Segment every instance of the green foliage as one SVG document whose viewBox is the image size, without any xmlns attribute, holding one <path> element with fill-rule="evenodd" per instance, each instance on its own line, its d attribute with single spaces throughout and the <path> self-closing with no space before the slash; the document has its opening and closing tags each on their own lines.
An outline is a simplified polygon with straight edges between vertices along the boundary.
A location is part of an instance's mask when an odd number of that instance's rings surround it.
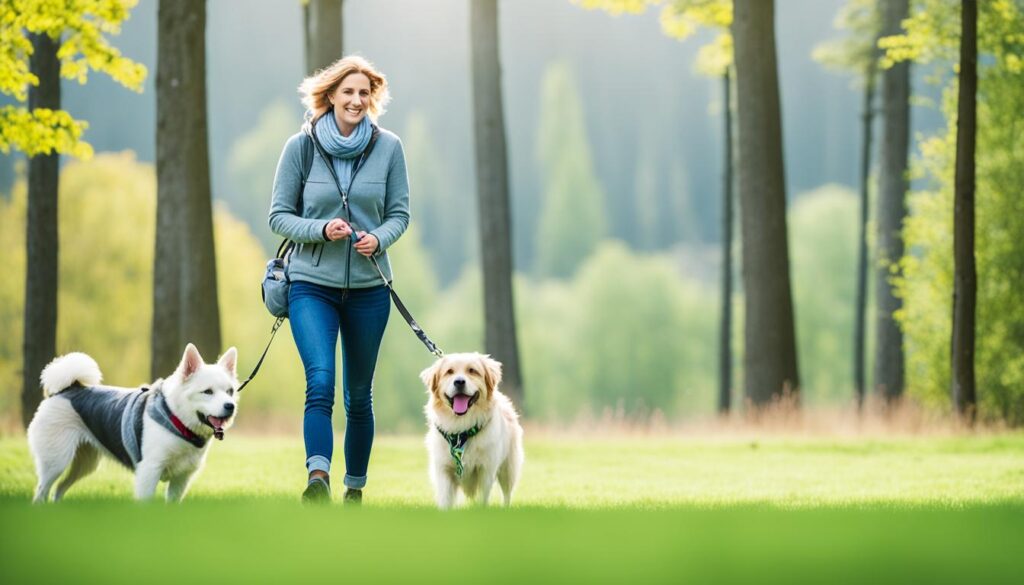
<svg viewBox="0 0 1024 585">
<path fill-rule="evenodd" d="M 422 242 L 429 251 L 435 272 L 445 285 L 458 277 L 472 253 L 477 249 L 477 220 L 475 199 L 467 192 L 458 192 L 452 186 L 452 173 L 447 167 L 437 144 L 435 129 L 430 127 L 426 117 L 422 112 L 414 111 L 408 118 L 403 138 L 410 184 L 414 186 L 414 221 L 421 226 L 424 234 L 430 234 Z"/>
<path fill-rule="evenodd" d="M 800 196 L 789 211 L 788 223 L 792 240 L 791 253 L 796 324 L 803 398 L 810 404 L 845 403 L 853 398 L 852 378 L 853 332 L 857 230 L 859 201 L 857 195 L 845 187 L 830 185 Z"/>
<path fill-rule="evenodd" d="M 714 344 L 698 342 L 714 338 L 717 310 L 713 291 L 685 282 L 667 257 L 636 257 L 619 244 L 605 244 L 582 268 L 573 296 L 579 300 L 581 316 L 579 335 L 581 340 L 595 340 L 588 344 L 581 344 L 577 351 L 583 353 L 586 366 L 578 379 L 591 390 L 593 405 L 598 408 L 617 408 L 631 414 L 644 414 L 656 410 L 672 415 L 683 413 L 704 412 L 713 405 L 713 369 L 707 365 L 715 363 L 716 350 Z"/>
<path fill-rule="evenodd" d="M 640 148 L 642 153 L 636 162 L 634 173 L 634 182 L 633 195 L 635 202 L 634 209 L 636 214 L 634 225 L 637 248 L 644 250 L 651 250 L 656 248 L 657 242 L 662 241 L 660 230 L 665 213 L 660 207 L 661 199 L 659 195 L 657 182 L 658 176 L 653 150 L 648 141 L 643 141 Z M 684 222 L 688 221 L 689 217 L 685 215 L 669 214 L 672 219 L 680 218 L 679 221 Z M 625 234 L 616 234 L 621 237 Z"/>
<path fill-rule="evenodd" d="M 108 383 L 130 387 L 149 381 L 152 264 L 155 217 L 156 183 L 153 166 L 136 162 L 132 153 L 103 154 L 90 161 L 65 165 L 60 183 L 59 227 L 60 243 L 57 352 L 84 351 L 97 359 Z M 215 217 L 220 305 L 226 343 L 237 346 L 240 352 L 240 374 L 246 375 L 264 347 L 272 320 L 262 305 L 257 289 L 266 256 L 245 225 L 219 208 Z M 24 267 L 25 182 L 22 178 L 15 186 L 11 197 L 0 202 L 1 241 L 9 252 L 8 276 L 0 287 L 0 301 L 5 311 L 0 351 L 0 409 L 9 414 L 16 408 L 20 379 Z M 245 403 L 250 408 L 269 410 L 287 405 L 300 414 L 303 397 L 302 369 L 285 326 L 258 377 L 246 390 Z"/>
<path fill-rule="evenodd" d="M 1015 425 L 1024 424 L 1024 306 L 1020 301 L 1020 291 L 1024 289 L 1024 253 L 1019 236 L 1024 232 L 1024 215 L 1020 210 L 1020 187 L 1024 182 L 1024 150 L 1019 129 L 1019 113 L 1023 110 L 1022 75 L 993 67 L 979 76 L 978 93 L 975 209 L 976 213 L 975 252 L 978 276 L 975 362 L 980 416 L 1001 419 Z M 923 140 L 916 172 L 930 179 L 930 188 L 913 193 L 910 201 L 911 215 L 906 222 L 904 233 L 910 253 L 902 261 L 905 276 L 898 284 L 899 293 L 905 300 L 905 308 L 898 316 L 906 333 L 908 354 L 908 382 L 911 393 L 945 407 L 949 406 L 951 316 L 953 281 L 953 256 L 952 233 L 956 130 L 953 124 L 944 134 Z M 944 109 L 948 120 L 956 120 L 956 87 L 947 90 Z"/>
<path fill-rule="evenodd" d="M 564 277 L 570 276 L 580 262 L 590 254 L 606 232 L 605 202 L 604 193 L 595 174 L 583 116 L 583 105 L 574 79 L 567 65 L 560 63 L 549 66 L 543 78 L 538 144 L 539 163 L 543 171 L 544 201 L 538 233 L 536 266 L 541 275 Z"/>
<path fill-rule="evenodd" d="M 46 0 L 4 0 L 0 6 L 0 92 L 22 102 L 26 102 L 29 86 L 39 85 L 39 80 L 30 70 L 30 58 L 34 50 L 28 34 L 45 34 L 56 40 L 64 38 L 58 50 L 62 77 L 86 83 L 89 69 L 106 73 L 119 83 L 140 92 L 146 75 L 145 67 L 121 56 L 120 52 L 108 42 L 105 34 L 119 35 L 121 25 L 138 0 L 77 0 L 73 2 L 57 2 Z M 92 155 L 91 147 L 80 139 L 87 123 L 73 119 L 67 112 L 40 108 L 30 111 L 24 106 L 6 105 L 0 109 L 0 151 L 7 153 L 13 148 L 23 151 L 30 156 L 58 152 L 85 158 Z"/>
<path fill-rule="evenodd" d="M 57 352 L 85 351 L 98 359 L 107 381 L 128 385 L 141 384 L 148 369 L 153 229 L 155 209 L 155 177 L 151 166 L 136 163 L 131 153 L 98 156 L 88 164 L 72 163 L 64 167 L 60 184 L 59 225 L 60 243 Z M 10 198 L 0 200 L 0 242 L 8 252 L 7 276 L 0 285 L 0 304 L 5 312 L 0 339 L 0 406 L 7 413 L 17 410 L 22 354 L 25 260 L 25 219 L 27 184 L 22 178 L 15 184 Z"/>
<path fill-rule="evenodd" d="M 536 419 L 554 422 L 608 415 L 636 420 L 658 415 L 674 421 L 712 412 L 715 402 L 718 292 L 683 275 L 677 259 L 667 254 L 639 254 L 614 241 L 598 245 L 569 280 L 518 275 L 514 281 L 528 413 Z M 84 351 L 97 358 L 110 384 L 133 386 L 147 381 L 149 361 L 155 182 L 152 166 L 136 162 L 130 153 L 101 155 L 89 162 L 66 165 L 61 182 L 61 248 L 58 352 Z M 801 355 L 813 402 L 847 398 L 849 326 L 852 303 L 846 268 L 852 265 L 853 196 L 831 188 L 800 199 L 792 213 L 794 279 Z M 470 269 L 443 290 L 421 243 L 421 224 L 415 224 L 390 251 L 398 292 L 429 335 L 447 352 L 483 350 L 482 291 L 479 269 Z M 225 344 L 239 347 L 241 376 L 248 375 L 268 340 L 271 321 L 256 290 L 267 256 L 244 223 L 219 207 L 215 215 L 219 297 Z M 394 310 L 382 346 L 374 384 L 376 421 L 381 431 L 414 431 L 422 428 L 425 391 L 417 375 L 434 360 Z M 9 251 L 8 276 L 0 287 L 0 412 L 12 418 L 17 412 L 23 299 L 25 186 L 23 179 L 0 205 L 0 243 Z M 240 430 L 264 430 L 276 420 L 294 426 L 301 420 L 304 398 L 304 374 L 286 321 L 257 378 L 246 388 Z M 337 422 L 343 421 L 339 400 Z"/>
<path fill-rule="evenodd" d="M 862 78 L 870 71 L 873 63 L 878 57 L 877 43 L 881 28 L 878 0 L 848 0 L 836 17 L 834 25 L 836 29 L 848 31 L 846 36 L 828 41 L 817 46 L 813 52 L 813 58 L 827 67 L 839 71 L 851 72 Z"/>
<path fill-rule="evenodd" d="M 9 197 L 0 196 L 0 246 L 7 251 L 4 267 L 6 276 L 0 283 L 0 420 L 20 420 L 20 400 L 22 353 L 21 341 L 24 323 L 24 278 L 26 269 L 25 238 L 26 209 L 27 200 L 25 184 L 22 182 L 14 188 Z M 24 171 L 24 164 L 20 164 L 20 171 Z"/>
<path fill-rule="evenodd" d="M 529 278 L 520 274 L 514 281 L 522 366 L 527 386 L 525 410 L 535 419 L 565 421 L 607 413 L 630 418 L 645 418 L 657 412 L 672 419 L 710 412 L 713 408 L 713 345 L 707 341 L 715 337 L 716 294 L 681 277 L 668 255 L 635 255 L 619 243 L 605 242 L 585 260 L 572 280 Z M 482 323 L 474 316 L 482 314 L 480 273 L 476 269 L 468 271 L 416 319 L 446 352 L 480 351 L 483 338 Z M 396 408 L 419 417 L 425 399 L 421 392 L 407 391 L 411 380 L 399 377 L 386 385 L 402 389 L 397 397 L 383 397 L 380 401 L 401 399 L 412 402 Z M 393 359 L 425 368 L 425 351 L 398 320 L 389 327 L 388 337 L 396 327 L 398 342 L 411 346 L 407 358 Z M 388 354 L 382 350 L 382 368 Z"/>
<path fill-rule="evenodd" d="M 695 34 L 701 27 L 717 30 L 718 34 L 710 43 L 702 47 L 698 54 L 696 66 L 698 71 L 707 76 L 717 77 L 725 74 L 733 60 L 733 43 L 730 30 L 732 19 L 732 0 L 571 0 L 587 9 L 601 9 L 615 16 L 624 13 L 639 14 L 645 12 L 649 6 L 662 6 L 660 17 L 663 32 L 668 36 L 680 40 L 684 40 Z"/>
<path fill-rule="evenodd" d="M 224 194 L 224 199 L 233 214 L 247 223 L 252 231 L 267 250 L 275 250 L 281 239 L 270 231 L 267 219 L 275 170 L 284 145 L 287 139 L 298 131 L 302 116 L 282 101 L 276 100 L 263 110 L 251 130 L 238 138 L 231 148 L 227 166 L 230 183 L 237 191 L 230 191 Z"/>
<path fill-rule="evenodd" d="M 1024 215 L 1020 211 L 1020 188 L 1024 181 L 1024 149 L 1019 128 L 1019 116 L 1024 107 L 1024 70 L 1021 65 L 1024 54 L 1024 7 L 1020 1 L 994 0 L 979 3 L 978 44 L 979 56 L 975 168 L 976 256 L 978 277 L 975 363 L 980 415 L 989 419 L 998 418 L 1015 425 L 1024 424 L 1024 307 L 1019 300 L 1024 281 L 1024 252 L 1019 239 L 1024 230 Z M 951 316 L 953 283 L 953 250 L 952 233 L 956 143 L 957 89 L 955 84 L 945 89 L 942 108 L 948 125 L 942 133 L 920 140 L 920 159 L 914 162 L 913 175 L 927 180 L 928 187 L 912 194 L 909 202 L 911 214 L 903 228 L 908 254 L 901 260 L 904 276 L 896 282 L 905 309 L 897 314 L 906 335 L 908 389 L 915 397 L 949 409 Z M 949 71 L 958 60 L 959 5 L 937 0 L 925 0 L 905 23 L 906 34 L 882 40 L 890 60 L 909 58 Z"/>
<path fill-rule="evenodd" d="M 938 63 L 947 68 L 956 68 L 959 56 L 960 22 L 960 3 L 949 0 L 916 0 L 911 17 L 904 21 L 905 34 L 881 38 L 878 46 L 886 51 L 882 64 L 887 67 L 898 61 L 909 60 L 919 63 Z M 980 57 L 984 55 L 1012 74 L 1024 74 L 1024 4 L 1019 0 L 987 0 L 978 3 L 978 41 L 979 64 L 985 64 Z"/>
</svg>

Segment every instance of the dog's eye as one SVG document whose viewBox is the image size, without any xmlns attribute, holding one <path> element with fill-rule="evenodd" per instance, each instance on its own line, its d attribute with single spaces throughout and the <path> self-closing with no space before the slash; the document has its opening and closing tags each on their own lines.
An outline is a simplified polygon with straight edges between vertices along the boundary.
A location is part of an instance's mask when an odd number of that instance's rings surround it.
<svg viewBox="0 0 1024 585">
<path fill-rule="evenodd" d="M 202 393 L 208 395 L 213 395 L 214 393 L 215 392 L 211 389 L 207 389 L 202 392 Z"/>
<path fill-rule="evenodd" d="M 477 375 L 477 370 L 473 368 L 469 368 L 467 372 L 471 375 Z"/>
<path fill-rule="evenodd" d="M 227 394 L 230 396 L 232 396 L 234 392 L 234 390 L 230 388 L 227 390 Z"/>
<path fill-rule="evenodd" d="M 446 375 L 450 375 L 454 374 L 454 369 L 449 368 L 446 373 Z"/>
</svg>

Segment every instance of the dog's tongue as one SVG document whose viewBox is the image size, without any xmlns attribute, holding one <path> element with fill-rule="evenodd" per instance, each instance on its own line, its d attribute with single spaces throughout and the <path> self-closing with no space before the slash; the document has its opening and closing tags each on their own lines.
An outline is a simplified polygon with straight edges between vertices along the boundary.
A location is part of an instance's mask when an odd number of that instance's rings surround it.
<svg viewBox="0 0 1024 585">
<path fill-rule="evenodd" d="M 211 426 L 214 427 L 215 431 L 223 432 L 223 426 L 226 419 L 215 417 L 211 415 L 207 419 Z"/>
<path fill-rule="evenodd" d="M 460 394 L 453 397 L 453 411 L 457 414 L 461 415 L 466 413 L 468 411 L 470 396 Z"/>
</svg>

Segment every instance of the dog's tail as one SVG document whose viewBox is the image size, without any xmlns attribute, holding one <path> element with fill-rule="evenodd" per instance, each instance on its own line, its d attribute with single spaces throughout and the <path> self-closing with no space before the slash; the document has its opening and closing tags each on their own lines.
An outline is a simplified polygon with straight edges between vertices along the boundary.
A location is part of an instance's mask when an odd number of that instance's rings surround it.
<svg viewBox="0 0 1024 585">
<path fill-rule="evenodd" d="M 99 384 L 103 378 L 98 365 L 93 358 L 83 353 L 75 352 L 54 359 L 43 369 L 40 378 L 44 396 L 49 397 L 57 394 L 71 386 L 76 382 L 84 386 L 94 386 Z"/>
</svg>

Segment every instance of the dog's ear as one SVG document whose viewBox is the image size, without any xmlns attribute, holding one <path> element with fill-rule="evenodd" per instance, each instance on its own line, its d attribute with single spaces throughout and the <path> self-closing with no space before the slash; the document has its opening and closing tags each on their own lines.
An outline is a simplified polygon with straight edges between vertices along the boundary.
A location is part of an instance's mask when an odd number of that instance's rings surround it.
<svg viewBox="0 0 1024 585">
<path fill-rule="evenodd" d="M 197 348 L 190 342 L 186 348 L 178 369 L 181 373 L 182 381 L 187 380 L 204 364 L 203 360 Z"/>
<path fill-rule="evenodd" d="M 218 361 L 218 365 L 220 366 L 230 373 L 232 377 L 237 377 L 236 369 L 237 363 L 237 351 L 235 347 L 231 347 L 222 355 Z"/>
<path fill-rule="evenodd" d="M 436 394 L 440 381 L 441 363 L 442 365 L 443 358 L 439 358 L 435 363 L 425 369 L 420 373 L 420 377 L 429 392 Z"/>
<path fill-rule="evenodd" d="M 494 391 L 498 386 L 502 379 L 502 364 L 492 358 L 488 355 L 484 355 L 481 359 L 484 373 L 484 380 L 487 388 L 488 398 L 492 396 Z"/>
</svg>

